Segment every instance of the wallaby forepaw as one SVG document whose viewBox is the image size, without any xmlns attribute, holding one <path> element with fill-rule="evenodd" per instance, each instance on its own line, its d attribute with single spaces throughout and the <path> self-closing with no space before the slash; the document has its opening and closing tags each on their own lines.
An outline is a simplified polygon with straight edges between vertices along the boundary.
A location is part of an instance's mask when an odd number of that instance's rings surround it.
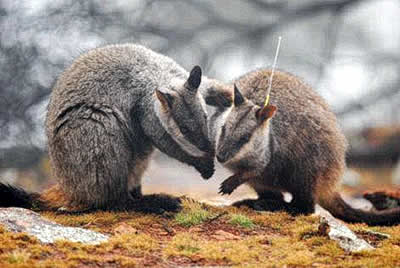
<svg viewBox="0 0 400 268">
<path fill-rule="evenodd" d="M 229 178 L 222 182 L 219 188 L 219 193 L 223 195 L 228 194 L 226 195 L 230 195 L 238 186 L 236 183 L 236 181 Z"/>
<path fill-rule="evenodd" d="M 209 161 L 202 161 L 198 163 L 199 164 L 195 166 L 196 170 L 200 173 L 204 180 L 205 178 L 206 180 L 212 177 L 215 171 L 214 159 Z"/>
</svg>

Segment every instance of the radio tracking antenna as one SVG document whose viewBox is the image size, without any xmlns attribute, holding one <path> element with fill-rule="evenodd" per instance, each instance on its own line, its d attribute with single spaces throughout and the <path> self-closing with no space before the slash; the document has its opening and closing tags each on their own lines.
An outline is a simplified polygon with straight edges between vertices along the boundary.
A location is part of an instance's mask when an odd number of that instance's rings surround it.
<svg viewBox="0 0 400 268">
<path fill-rule="evenodd" d="M 280 35 L 279 37 L 274 60 L 271 73 L 271 76 L 270 76 L 268 88 L 264 105 L 264 107 L 268 105 L 270 96 L 270 92 L 272 87 L 272 82 L 274 74 L 275 69 L 277 64 L 277 61 L 279 54 L 281 42 L 282 37 Z"/>
</svg>

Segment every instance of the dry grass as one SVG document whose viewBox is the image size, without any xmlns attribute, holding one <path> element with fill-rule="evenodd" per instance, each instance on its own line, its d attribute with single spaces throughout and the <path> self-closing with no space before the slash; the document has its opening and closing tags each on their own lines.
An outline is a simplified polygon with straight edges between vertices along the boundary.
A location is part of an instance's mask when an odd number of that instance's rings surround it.
<svg viewBox="0 0 400 268">
<path fill-rule="evenodd" d="M 34 238 L 25 234 L 15 234 L 0 228 L 0 267 L 141 267 L 145 266 L 172 267 L 183 265 L 232 265 L 256 267 L 275 266 L 307 266 L 360 267 L 391 267 L 400 266 L 400 226 L 388 227 L 369 227 L 362 224 L 348 225 L 353 231 L 366 235 L 365 229 L 390 234 L 390 239 L 376 239 L 366 236 L 378 248 L 373 251 L 357 253 L 345 253 L 336 243 L 318 233 L 318 216 L 305 216 L 293 217 L 285 213 L 260 213 L 247 209 L 209 207 L 190 200 L 183 200 L 184 208 L 182 212 L 170 217 L 123 212 L 119 213 L 107 212 L 100 212 L 77 216 L 57 215 L 50 213 L 42 213 L 45 217 L 62 224 L 87 228 L 111 235 L 109 242 L 98 245 L 85 245 L 63 241 L 45 245 L 40 243 Z M 222 232 L 228 234 L 225 238 L 218 234 Z M 121 225 L 125 231 L 121 233 Z"/>
</svg>

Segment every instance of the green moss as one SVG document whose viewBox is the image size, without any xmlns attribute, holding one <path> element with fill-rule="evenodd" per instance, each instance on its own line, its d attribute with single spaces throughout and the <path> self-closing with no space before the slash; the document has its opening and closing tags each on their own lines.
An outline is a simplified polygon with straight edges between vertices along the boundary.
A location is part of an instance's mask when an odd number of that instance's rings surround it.
<svg viewBox="0 0 400 268">
<path fill-rule="evenodd" d="M 212 213 L 204 208 L 201 203 L 200 203 L 193 201 L 188 200 L 184 200 L 183 205 L 183 210 L 177 214 L 176 213 L 175 219 L 176 223 L 182 226 L 189 227 L 191 226 L 200 224 L 204 222 L 213 216 L 213 213 Z"/>
<path fill-rule="evenodd" d="M 241 214 L 233 214 L 230 219 L 229 222 L 229 223 L 233 225 L 242 227 L 247 228 L 254 228 L 255 226 L 255 225 L 251 219 Z"/>
</svg>

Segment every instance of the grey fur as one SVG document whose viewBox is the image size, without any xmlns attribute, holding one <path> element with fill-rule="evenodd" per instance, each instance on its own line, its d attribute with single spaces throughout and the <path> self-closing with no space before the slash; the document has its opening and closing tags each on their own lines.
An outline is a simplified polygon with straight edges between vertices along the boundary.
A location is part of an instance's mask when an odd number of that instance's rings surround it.
<svg viewBox="0 0 400 268">
<path fill-rule="evenodd" d="M 211 87 L 214 82 L 204 77 L 198 90 L 187 85 L 199 82 L 199 77 L 187 82 L 188 74 L 184 69 L 171 59 L 138 45 L 128 44 L 124 45 L 112 45 L 92 50 L 79 57 L 59 78 L 52 91 L 46 119 L 46 133 L 48 138 L 49 152 L 54 174 L 67 198 L 71 207 L 100 208 L 111 208 L 125 202 L 130 199 L 129 190 L 140 189 L 141 178 L 154 147 L 174 158 L 197 168 L 204 177 L 210 177 L 214 170 L 213 161 L 214 149 L 208 138 L 207 116 L 202 98 L 199 92 Z M 168 97 L 167 107 L 154 95 L 158 89 L 162 100 Z M 195 76 L 199 75 L 197 68 Z"/>
</svg>

